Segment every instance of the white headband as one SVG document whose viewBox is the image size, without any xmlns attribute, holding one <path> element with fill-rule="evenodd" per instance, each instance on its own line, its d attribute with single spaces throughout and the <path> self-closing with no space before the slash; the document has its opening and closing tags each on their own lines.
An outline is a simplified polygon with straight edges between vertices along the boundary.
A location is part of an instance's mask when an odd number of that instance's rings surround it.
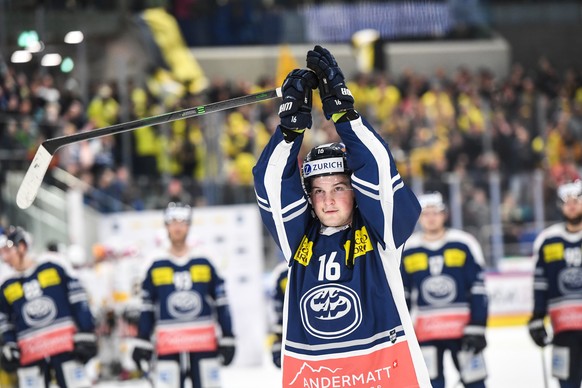
<svg viewBox="0 0 582 388">
<path fill-rule="evenodd" d="M 341 157 L 335 157 L 333 158 L 329 158 L 318 160 L 309 161 L 304 163 L 303 168 L 303 177 L 308 178 L 315 175 L 322 175 L 340 173 L 345 173 L 344 164 L 344 159 Z"/>
<path fill-rule="evenodd" d="M 577 181 L 569 183 L 564 184 L 558 187 L 557 193 L 559 198 L 565 203 L 569 197 L 579 198 L 582 194 L 582 181 L 578 180 Z"/>
<path fill-rule="evenodd" d="M 428 207 L 435 207 L 437 210 L 442 211 L 446 209 L 446 207 L 443 201 L 443 198 L 441 194 L 437 192 L 434 193 L 424 194 L 418 197 L 419 202 L 423 210 Z"/>
</svg>

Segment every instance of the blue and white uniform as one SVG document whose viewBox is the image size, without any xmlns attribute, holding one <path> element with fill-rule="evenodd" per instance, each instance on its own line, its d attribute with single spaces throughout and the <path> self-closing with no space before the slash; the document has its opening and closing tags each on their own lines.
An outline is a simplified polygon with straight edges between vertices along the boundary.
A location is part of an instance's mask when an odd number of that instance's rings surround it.
<svg viewBox="0 0 582 388">
<path fill-rule="evenodd" d="M 416 197 L 404 184 L 386 144 L 362 117 L 351 121 L 336 123 L 336 129 L 346 147 L 348 167 L 353 172 L 351 179 L 356 201 L 352 224 L 342 228 L 323 227 L 319 220 L 313 216 L 312 208 L 302 186 L 298 160 L 303 134 L 287 144 L 278 127 L 253 170 L 258 204 L 264 222 L 289 263 L 290 269 L 286 292 L 283 335 L 283 387 L 330 386 L 339 388 L 400 387 L 429 387 L 430 383 L 406 304 L 399 267 L 403 245 L 414 229 L 420 210 Z"/>
<path fill-rule="evenodd" d="M 552 374 L 560 380 L 560 387 L 580 387 L 582 379 L 582 231 L 570 232 L 566 229 L 566 223 L 559 223 L 551 226 L 541 232 L 534 242 L 534 255 L 536 262 L 534 281 L 534 305 L 533 316 L 542 319 L 549 314 L 554 334 L 552 342 Z"/>
<path fill-rule="evenodd" d="M 89 386 L 81 364 L 74 360 L 74 334 L 85 333 L 92 335 L 95 329 L 94 320 L 87 302 L 87 295 L 70 266 L 51 253 L 38 258 L 32 267 L 21 273 L 15 273 L 6 280 L 0 288 L 0 333 L 3 343 L 17 343 L 20 353 L 20 366 L 18 372 L 21 387 L 33 386 L 38 388 L 40 381 L 48 387 L 51 368 L 55 371 L 57 381 L 60 387 L 68 387 Z M 28 380 L 33 385 L 26 385 Z"/>
<path fill-rule="evenodd" d="M 270 298 L 272 319 L 270 332 L 277 336 L 281 336 L 282 332 L 284 308 L 284 299 L 287 285 L 289 268 L 287 263 L 280 263 L 273 269 L 272 276 L 272 284 L 270 290 Z"/>
<path fill-rule="evenodd" d="M 460 369 L 466 387 L 483 387 L 486 375 L 483 358 L 478 356 L 472 364 L 479 364 L 479 371 L 475 368 L 472 375 L 465 367 L 469 361 L 459 363 L 459 352 L 461 348 L 461 338 L 466 334 L 485 335 L 488 311 L 488 302 L 483 273 L 484 259 L 480 245 L 473 236 L 463 231 L 454 229 L 446 229 L 441 239 L 427 242 L 423 237 L 423 232 L 415 232 L 407 242 L 403 255 L 401 268 L 405 290 L 409 304 L 415 311 L 415 331 L 424 354 L 434 387 L 444 386 L 443 365 L 443 357 L 445 350 L 449 350 L 456 366 Z M 410 295 L 416 295 L 413 301 Z"/>
<path fill-rule="evenodd" d="M 142 283 L 142 309 L 138 325 L 138 338 L 148 341 L 153 337 L 158 358 L 158 379 L 165 377 L 159 375 L 162 370 L 176 383 L 167 386 L 183 386 L 187 375 L 191 378 L 194 388 L 219 387 L 219 376 L 218 345 L 221 338 L 233 338 L 231 318 L 227 301 L 224 282 L 210 261 L 203 255 L 199 255 L 193 252 L 182 257 L 173 257 L 167 250 L 159 253 L 148 268 Z"/>
</svg>

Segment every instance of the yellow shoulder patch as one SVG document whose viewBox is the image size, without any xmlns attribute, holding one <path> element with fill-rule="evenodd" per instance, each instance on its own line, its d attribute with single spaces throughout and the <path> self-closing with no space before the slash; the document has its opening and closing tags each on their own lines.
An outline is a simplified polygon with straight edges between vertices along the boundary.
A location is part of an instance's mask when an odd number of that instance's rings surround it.
<svg viewBox="0 0 582 388">
<path fill-rule="evenodd" d="M 407 273 L 411 274 L 415 272 L 426 270 L 428 269 L 428 254 L 420 252 L 418 253 L 412 254 L 404 257 L 403 261 L 405 270 Z"/>
<path fill-rule="evenodd" d="M 192 281 L 195 282 L 205 283 L 210 282 L 211 278 L 211 267 L 205 264 L 200 264 L 198 265 L 194 265 L 190 267 L 190 270 Z"/>
<path fill-rule="evenodd" d="M 558 242 L 556 243 L 549 244 L 543 247 L 544 261 L 547 263 L 564 259 L 564 247 L 563 243 Z"/>
<path fill-rule="evenodd" d="M 462 267 L 466 260 L 466 252 L 459 249 L 454 248 L 452 249 L 446 249 L 444 252 L 444 262 L 447 267 Z"/>
<path fill-rule="evenodd" d="M 370 237 L 365 226 L 360 229 L 355 231 L 355 244 L 353 258 L 354 259 L 360 256 L 364 255 L 368 252 L 373 250 L 373 246 L 372 246 Z M 350 252 L 351 241 L 349 240 L 344 244 L 345 252 Z M 345 260 L 350 260 L 347 256 Z"/>
<path fill-rule="evenodd" d="M 155 286 L 173 284 L 173 278 L 174 272 L 172 268 L 168 267 L 160 267 L 152 270 L 152 281 Z"/>
<path fill-rule="evenodd" d="M 296 252 L 295 251 L 294 259 L 306 267 L 309 263 L 313 252 L 313 242 L 308 240 L 307 236 L 304 236 Z"/>
<path fill-rule="evenodd" d="M 23 297 L 23 290 L 22 286 L 18 281 L 7 286 L 4 291 L 4 295 L 8 303 L 11 304 L 17 300 Z"/>
<path fill-rule="evenodd" d="M 45 288 L 56 285 L 60 284 L 61 280 L 57 270 L 54 268 L 49 268 L 39 272 L 37 276 L 39 283 L 41 288 Z"/>
</svg>

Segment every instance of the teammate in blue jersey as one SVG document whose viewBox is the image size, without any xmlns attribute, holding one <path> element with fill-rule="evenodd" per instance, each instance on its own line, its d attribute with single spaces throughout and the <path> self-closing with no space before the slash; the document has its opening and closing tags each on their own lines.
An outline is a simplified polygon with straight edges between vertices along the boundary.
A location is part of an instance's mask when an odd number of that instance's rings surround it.
<svg viewBox="0 0 582 388">
<path fill-rule="evenodd" d="M 582 383 L 582 181 L 578 180 L 560 185 L 557 192 L 564 221 L 546 228 L 539 234 L 534 242 L 534 255 L 536 262 L 534 277 L 534 304 L 533 315 L 529 323 L 529 332 L 534 342 L 541 347 L 551 342 L 553 346 L 552 351 L 552 375 L 558 379 L 561 388 L 579 388 Z M 554 335 L 552 342 L 548 337 L 544 324 L 545 315 L 549 315 Z"/>
<path fill-rule="evenodd" d="M 0 287 L 0 335 L 2 339 L 1 359 L 3 367 L 7 370 L 17 370 L 19 387 L 48 387 L 54 375 L 60 388 L 75 388 L 92 386 L 85 373 L 84 364 L 97 354 L 94 320 L 89 308 L 85 291 L 74 274 L 72 268 L 53 253 L 46 253 L 33 260 L 29 253 L 31 242 L 30 235 L 21 227 L 13 227 L 8 233 L 2 253 L 3 259 L 16 271 Z"/>
<path fill-rule="evenodd" d="M 0 226 L 0 286 L 9 275 L 14 271 L 5 262 L 2 255 L 3 249 L 6 245 L 7 239 L 6 233 L 7 233 L 6 229 Z M 17 380 L 15 371 L 9 372 L 4 369 L 2 365 L 2 357 L 0 357 L 0 387 L 12 388 L 17 386 Z M 0 341 L 0 347 L 2 344 L 1 339 Z"/>
<path fill-rule="evenodd" d="M 153 254 L 153 259 L 147 270 L 141 287 L 142 305 L 138 323 L 138 336 L 132 356 L 138 367 L 144 371 L 148 371 L 153 354 L 157 356 L 154 378 L 156 387 L 184 388 L 187 376 L 192 382 L 193 388 L 220 388 L 220 364 L 229 365 L 234 358 L 235 346 L 230 313 L 226 295 L 224 282 L 206 255 L 190 247 L 186 241 L 191 226 L 192 210 L 189 205 L 178 203 L 170 203 L 164 211 L 164 219 L 170 243 L 169 248 Z"/>
<path fill-rule="evenodd" d="M 455 365 L 460 372 L 461 379 L 465 387 L 476 388 L 484 387 L 487 375 L 483 354 L 486 344 L 485 334 L 488 311 L 488 303 L 483 274 L 484 259 L 481 247 L 475 238 L 466 232 L 446 227 L 447 211 L 441 193 L 435 192 L 418 196 L 422 211 L 419 222 L 422 229 L 413 234 L 407 242 L 403 254 L 401 269 L 409 307 L 415 311 L 415 329 L 428 369 L 433 387 L 446 387 L 443 371 L 443 358 L 446 351 L 450 352 Z"/>
<path fill-rule="evenodd" d="M 269 295 L 271 304 L 272 321 L 270 330 L 272 338 L 271 352 L 274 365 L 280 368 L 281 366 L 281 351 L 282 339 L 283 317 L 284 298 L 288 277 L 288 270 L 289 268 L 286 262 L 282 262 L 273 269 L 272 276 L 272 284 Z"/>
<path fill-rule="evenodd" d="M 401 179 L 387 144 L 354 108 L 354 100 L 345 83 L 343 74 L 332 54 L 320 45 L 307 53 L 307 69 L 296 69 L 289 73 L 282 86 L 283 100 L 279 108 L 280 123 L 253 169 L 257 199 L 263 221 L 277 243 L 289 265 L 283 317 L 282 378 L 284 387 L 386 388 L 429 387 L 430 381 L 407 308 L 399 267 L 403 245 L 414 229 L 420 210 L 417 198 Z M 301 169 L 298 160 L 305 129 L 312 125 L 311 110 L 312 90 L 318 87 L 325 117 L 332 120 L 343 143 L 325 144 L 314 148 L 307 154 Z"/>
</svg>

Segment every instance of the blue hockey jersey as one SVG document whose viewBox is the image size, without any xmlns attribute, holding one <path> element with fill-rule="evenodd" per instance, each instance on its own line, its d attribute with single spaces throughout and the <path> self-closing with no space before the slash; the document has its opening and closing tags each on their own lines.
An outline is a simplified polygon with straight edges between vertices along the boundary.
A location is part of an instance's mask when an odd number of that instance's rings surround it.
<svg viewBox="0 0 582 388">
<path fill-rule="evenodd" d="M 404 250 L 401 268 L 406 295 L 409 299 L 412 291 L 416 291 L 417 298 L 413 304 L 416 309 L 415 320 L 415 331 L 420 342 L 431 340 L 456 339 L 469 331 L 473 334 L 484 334 L 487 319 L 488 301 L 484 281 L 483 267 L 484 263 L 482 250 L 474 237 L 460 230 L 448 229 L 440 240 L 432 241 L 423 241 L 422 232 L 414 233 L 407 242 Z"/>
<path fill-rule="evenodd" d="M 138 325 L 138 337 L 149 341 L 151 336 L 155 333 L 156 352 L 160 355 L 173 354 L 183 352 L 200 352 L 213 351 L 217 349 L 219 335 L 226 337 L 233 337 L 231 319 L 223 280 L 217 273 L 214 267 L 207 258 L 194 255 L 178 258 L 173 257 L 167 252 L 163 252 L 148 268 L 142 283 L 142 309 Z M 221 333 L 217 333 L 216 319 L 220 327 Z"/>
<path fill-rule="evenodd" d="M 548 228 L 541 232 L 534 242 L 534 253 L 536 260 L 534 279 L 534 317 L 543 317 L 549 313 L 554 333 L 558 333 L 563 331 L 582 330 L 582 231 L 575 233 L 568 232 L 564 223 L 559 223 Z"/>
<path fill-rule="evenodd" d="M 253 170 L 258 203 L 263 221 L 282 251 L 290 266 L 285 301 L 283 359 L 282 366 L 284 387 L 396 387 L 430 387 L 430 382 L 407 308 L 399 268 L 402 246 L 413 230 L 421 209 L 415 196 L 403 183 L 387 145 L 363 118 L 348 122 L 336 123 L 336 129 L 346 147 L 348 167 L 353 171 L 351 178 L 357 204 L 352 225 L 344 228 L 325 228 L 312 214 L 312 208 L 303 189 L 297 160 L 303 138 L 299 136 L 294 142 L 286 143 L 278 127 Z"/>
<path fill-rule="evenodd" d="M 0 288 L 0 334 L 4 342 L 16 342 L 20 348 L 22 366 L 41 359 L 72 350 L 74 346 L 73 335 L 77 332 L 94 332 L 94 320 L 88 305 L 86 292 L 74 274 L 71 267 L 50 253 L 37 259 L 34 266 L 21 273 L 15 273 L 4 282 Z"/>
<path fill-rule="evenodd" d="M 270 330 L 272 334 L 278 335 L 282 335 L 283 318 L 284 310 L 284 298 L 286 290 L 288 278 L 288 267 L 287 263 L 281 263 L 275 267 L 272 274 L 273 276 L 273 284 L 270 290 L 271 312 L 273 316 Z"/>
</svg>

